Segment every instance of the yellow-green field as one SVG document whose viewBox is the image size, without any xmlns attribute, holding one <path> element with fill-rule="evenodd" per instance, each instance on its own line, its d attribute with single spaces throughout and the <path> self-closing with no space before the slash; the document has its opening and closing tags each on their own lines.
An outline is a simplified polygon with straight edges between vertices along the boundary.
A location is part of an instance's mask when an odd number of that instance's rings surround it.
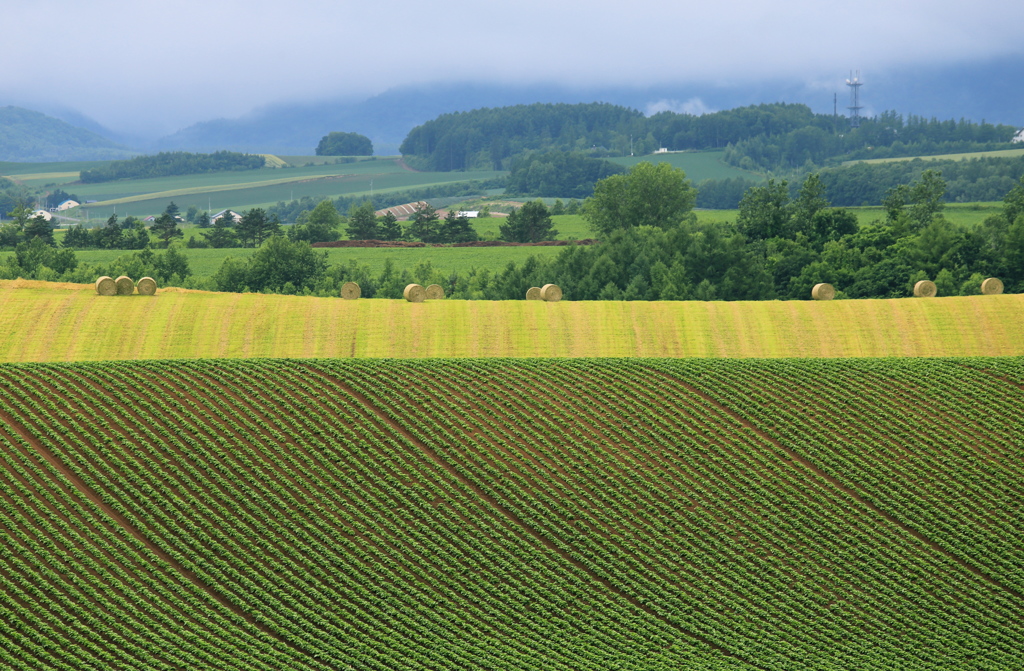
<svg viewBox="0 0 1024 671">
<path fill-rule="evenodd" d="M 343 301 L 339 299 L 161 290 L 156 297 L 99 297 L 90 286 L 17 281 L 0 281 L 0 362 L 239 357 L 569 357 L 647 356 L 656 357 L 797 357 L 978 356 L 1024 355 L 1024 295 L 816 302 L 631 302 L 437 301 L 417 304 L 388 300 Z"/>
<path fill-rule="evenodd" d="M 844 162 L 844 165 L 863 162 L 864 163 L 885 163 L 909 161 L 919 159 L 927 161 L 944 160 L 966 160 L 978 158 L 1012 158 L 1024 156 L 1024 148 L 1019 149 L 1014 149 L 946 154 L 906 157 L 898 157 L 848 161 Z"/>
</svg>

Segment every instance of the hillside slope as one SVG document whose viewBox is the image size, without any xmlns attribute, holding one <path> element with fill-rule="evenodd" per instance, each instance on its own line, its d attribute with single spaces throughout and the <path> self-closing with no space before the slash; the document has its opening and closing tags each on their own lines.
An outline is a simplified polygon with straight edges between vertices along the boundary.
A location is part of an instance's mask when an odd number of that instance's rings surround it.
<svg viewBox="0 0 1024 671">
<path fill-rule="evenodd" d="M 12 106 L 0 107 L 0 161 L 17 161 L 24 162 L 102 160 L 127 158 L 133 154 L 129 149 L 91 131 L 76 127 L 38 112 Z"/>
<path fill-rule="evenodd" d="M 430 301 L 419 304 L 380 299 L 351 301 L 331 298 L 161 290 L 156 297 L 100 297 L 90 285 L 65 285 L 17 280 L 0 282 L 0 355 L 0 362 L 227 357 L 571 357 L 616 356 L 713 357 L 992 356 L 1023 355 L 1024 295 L 1011 295 L 889 300 L 720 302 L 648 302 Z"/>
<path fill-rule="evenodd" d="M 1023 359 L 823 361 L 618 360 L 222 361 L 0 366 L 0 665 L 14 669 L 715 669 L 1021 669 L 1024 634 L 1024 483 L 1021 448 L 1024 372 Z"/>
</svg>

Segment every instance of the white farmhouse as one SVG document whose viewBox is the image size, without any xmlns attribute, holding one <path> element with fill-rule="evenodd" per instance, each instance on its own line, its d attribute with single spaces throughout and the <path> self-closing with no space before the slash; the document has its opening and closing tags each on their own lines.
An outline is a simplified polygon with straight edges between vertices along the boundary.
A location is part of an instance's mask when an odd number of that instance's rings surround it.
<svg viewBox="0 0 1024 671">
<path fill-rule="evenodd" d="M 1024 128 L 1017 133 L 1011 141 L 1013 143 L 1024 143 Z"/>
<path fill-rule="evenodd" d="M 32 218 L 39 216 L 41 216 L 48 222 L 52 220 L 52 217 L 51 213 L 43 209 L 37 209 L 32 214 Z"/>
</svg>

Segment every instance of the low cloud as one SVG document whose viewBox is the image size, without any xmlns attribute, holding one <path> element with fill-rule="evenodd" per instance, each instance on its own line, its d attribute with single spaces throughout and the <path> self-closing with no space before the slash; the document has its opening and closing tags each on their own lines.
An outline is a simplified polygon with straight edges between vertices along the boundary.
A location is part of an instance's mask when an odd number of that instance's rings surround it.
<svg viewBox="0 0 1024 671">
<path fill-rule="evenodd" d="M 695 97 L 682 102 L 676 100 L 662 99 L 647 104 L 645 110 L 645 115 L 649 117 L 662 112 L 670 111 L 672 112 L 700 116 L 704 114 L 715 112 L 716 110 L 708 106 L 699 97 Z"/>
</svg>

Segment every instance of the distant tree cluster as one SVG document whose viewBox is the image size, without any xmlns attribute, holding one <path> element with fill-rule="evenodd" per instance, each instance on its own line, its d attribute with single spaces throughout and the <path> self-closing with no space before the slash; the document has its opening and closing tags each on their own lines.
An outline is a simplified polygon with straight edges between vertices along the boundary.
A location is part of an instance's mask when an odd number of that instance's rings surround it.
<svg viewBox="0 0 1024 671">
<path fill-rule="evenodd" d="M 372 140 L 364 135 L 352 132 L 331 132 L 320 140 L 315 150 L 316 155 L 321 156 L 371 156 L 373 152 Z"/>
<path fill-rule="evenodd" d="M 98 167 L 81 171 L 80 180 L 84 183 L 94 183 L 125 179 L 135 179 L 225 171 L 258 169 L 265 166 L 264 156 L 225 151 L 219 151 L 211 154 L 202 154 L 183 152 L 164 152 L 154 155 L 139 156 L 128 160 L 110 162 Z"/>
<path fill-rule="evenodd" d="M 594 158 L 580 152 L 551 151 L 538 153 L 527 153 L 512 159 L 505 194 L 514 196 L 585 198 L 591 195 L 598 180 L 625 172 L 625 168 L 606 160 Z"/>
</svg>

